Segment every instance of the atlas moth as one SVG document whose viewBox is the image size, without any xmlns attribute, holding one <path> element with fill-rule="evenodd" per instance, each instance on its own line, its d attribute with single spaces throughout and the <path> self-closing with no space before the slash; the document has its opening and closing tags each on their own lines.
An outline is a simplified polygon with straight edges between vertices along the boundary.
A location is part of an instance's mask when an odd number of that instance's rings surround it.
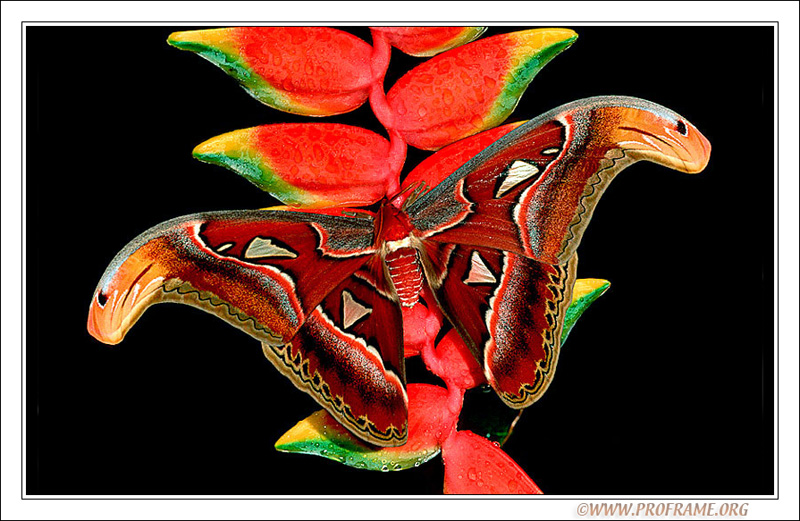
<svg viewBox="0 0 800 521">
<path fill-rule="evenodd" d="M 525 408 L 541 397 L 552 381 L 558 359 L 565 311 L 570 304 L 577 263 L 576 251 L 602 192 L 621 170 L 639 160 L 651 161 L 687 173 L 701 172 L 709 160 L 710 144 L 690 122 L 664 107 L 638 98 L 610 96 L 584 99 L 558 107 L 513 129 L 432 188 L 423 184 L 384 201 L 376 211 L 339 209 L 223 211 L 190 215 L 159 224 L 132 241 L 113 260 L 97 286 L 89 310 L 88 331 L 100 341 L 116 345 L 148 306 L 161 302 L 180 302 L 211 312 L 259 340 L 268 359 L 299 388 L 307 393 L 361 440 L 381 446 L 401 446 L 408 437 L 401 308 L 415 305 L 422 294 L 429 295 L 449 320 L 483 368 L 487 381 L 510 408 Z"/>
</svg>

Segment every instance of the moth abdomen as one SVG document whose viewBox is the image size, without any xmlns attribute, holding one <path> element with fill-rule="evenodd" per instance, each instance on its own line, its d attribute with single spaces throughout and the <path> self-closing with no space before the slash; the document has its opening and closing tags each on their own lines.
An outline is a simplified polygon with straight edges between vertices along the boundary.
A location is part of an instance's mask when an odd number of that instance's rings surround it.
<svg viewBox="0 0 800 521">
<path fill-rule="evenodd" d="M 390 252 L 386 255 L 385 260 L 388 272 L 396 293 L 403 307 L 412 307 L 418 302 L 420 293 L 423 285 L 423 277 L 421 267 L 416 249 L 411 247 L 403 247 Z"/>
</svg>

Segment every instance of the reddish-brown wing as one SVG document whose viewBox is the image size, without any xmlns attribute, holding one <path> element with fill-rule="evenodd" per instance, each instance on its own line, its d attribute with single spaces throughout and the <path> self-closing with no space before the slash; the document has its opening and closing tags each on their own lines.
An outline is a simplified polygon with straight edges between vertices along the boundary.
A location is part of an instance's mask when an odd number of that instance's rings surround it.
<svg viewBox="0 0 800 521">
<path fill-rule="evenodd" d="M 391 446 L 401 445 L 406 442 L 408 400 L 405 389 L 402 317 L 398 303 L 386 290 L 380 258 L 374 257 L 367 264 L 336 287 L 311 313 L 303 326 L 286 346 L 263 345 L 265 355 L 300 388 L 311 390 L 317 399 L 337 420 L 362 439 L 378 445 Z"/>
<path fill-rule="evenodd" d="M 514 253 L 469 246 L 437 243 L 429 241 L 425 243 L 426 257 L 437 255 L 442 261 L 435 264 L 425 260 L 426 272 L 439 304 L 483 367 L 488 381 L 510 407 L 521 408 L 530 405 L 544 393 L 553 377 L 558 359 L 565 313 L 570 303 L 577 262 L 577 254 L 565 265 L 549 265 Z"/>
<path fill-rule="evenodd" d="M 635 161 L 648 160 L 688 173 L 697 173 L 705 167 L 710 151 L 708 141 L 689 123 L 679 115 L 656 104 L 635 98 L 621 97 L 598 97 L 577 101 L 557 108 L 522 125 L 502 137 L 455 172 L 435 188 L 408 205 L 406 209 L 418 237 L 434 239 L 439 242 L 480 246 L 511 252 L 551 264 L 565 264 L 576 250 L 600 196 L 617 173 Z"/>
<path fill-rule="evenodd" d="M 347 425 L 366 441 L 386 445 L 398 445 L 405 439 L 406 405 L 401 352 L 402 326 L 398 305 L 376 291 L 367 279 L 377 261 L 372 215 L 353 216 L 291 211 L 243 211 L 200 214 L 175 219 L 149 230 L 133 241 L 114 259 L 96 289 L 89 312 L 88 329 L 96 338 L 107 343 L 118 343 L 147 307 L 160 302 L 179 302 L 197 307 L 216 315 L 261 341 L 270 360 L 299 387 L 336 415 L 355 419 Z M 371 312 L 359 317 L 361 306 L 369 307 Z M 304 360 L 314 364 L 310 373 Z"/>
<path fill-rule="evenodd" d="M 687 121 L 674 112 L 645 100 L 623 97 L 599 97 L 577 101 L 555 109 L 515 128 L 477 155 L 432 190 L 406 204 L 406 211 L 424 250 L 426 274 L 440 304 L 484 368 L 487 378 L 504 401 L 513 407 L 525 407 L 542 395 L 552 378 L 557 360 L 565 309 L 569 304 L 576 264 L 575 252 L 600 196 L 617 173 L 639 159 L 652 161 L 687 173 L 697 173 L 705 167 L 711 150 L 707 140 Z"/>
</svg>

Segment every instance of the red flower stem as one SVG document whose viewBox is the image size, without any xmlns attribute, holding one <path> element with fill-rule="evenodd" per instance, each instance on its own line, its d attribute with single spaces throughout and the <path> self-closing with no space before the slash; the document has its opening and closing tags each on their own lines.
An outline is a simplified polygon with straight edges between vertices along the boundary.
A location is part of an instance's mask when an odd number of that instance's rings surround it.
<svg viewBox="0 0 800 521">
<path fill-rule="evenodd" d="M 389 154 L 387 158 L 386 169 L 391 173 L 387 177 L 387 185 L 386 189 L 387 199 L 391 200 L 400 190 L 400 174 L 405 163 L 407 147 L 406 142 L 396 130 L 389 130 L 390 142 L 390 147 Z"/>
<path fill-rule="evenodd" d="M 373 48 L 370 65 L 372 80 L 371 88 L 369 98 L 371 107 L 374 113 L 383 126 L 389 131 L 395 128 L 395 117 L 393 112 L 389 106 L 384 92 L 383 83 L 388 67 L 391 55 L 391 46 L 386 37 L 382 33 L 372 30 Z"/>
<path fill-rule="evenodd" d="M 455 420 L 452 424 L 451 430 L 445 434 L 443 439 L 445 439 L 456 432 L 458 424 L 458 420 L 463 405 L 463 401 L 465 390 L 461 388 L 452 385 L 446 381 L 447 388 L 448 392 L 447 403 L 448 410 L 452 413 Z"/>
<path fill-rule="evenodd" d="M 370 65 L 371 69 L 372 81 L 369 98 L 371 108 L 378 120 L 386 129 L 390 139 L 390 150 L 387 159 L 386 168 L 391 175 L 387 176 L 391 183 L 386 190 L 389 199 L 399 191 L 399 179 L 401 171 L 405 162 L 407 146 L 403 137 L 395 128 L 395 115 L 388 103 L 384 90 L 383 84 L 390 60 L 391 54 L 391 46 L 383 33 L 372 30 L 373 48 Z"/>
<path fill-rule="evenodd" d="M 446 405 L 448 411 L 454 420 L 449 425 L 447 431 L 442 433 L 442 438 L 438 441 L 442 442 L 455 433 L 457 429 L 458 418 L 462 409 L 465 390 L 455 385 L 445 377 L 444 380 L 448 393 Z M 427 368 L 433 373 L 439 375 L 446 375 L 447 372 L 442 361 L 438 356 L 432 343 L 426 343 L 420 354 Z"/>
</svg>

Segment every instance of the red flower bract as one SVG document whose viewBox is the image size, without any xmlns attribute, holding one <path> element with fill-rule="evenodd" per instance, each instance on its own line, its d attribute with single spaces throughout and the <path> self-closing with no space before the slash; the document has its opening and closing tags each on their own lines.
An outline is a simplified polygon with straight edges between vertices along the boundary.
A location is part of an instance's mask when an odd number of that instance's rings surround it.
<svg viewBox="0 0 800 521">
<path fill-rule="evenodd" d="M 442 448 L 445 467 L 444 490 L 445 494 L 542 494 L 541 490 L 519 466 L 504 452 L 500 449 L 499 445 L 469 431 L 456 432 L 445 441 Z"/>
</svg>

